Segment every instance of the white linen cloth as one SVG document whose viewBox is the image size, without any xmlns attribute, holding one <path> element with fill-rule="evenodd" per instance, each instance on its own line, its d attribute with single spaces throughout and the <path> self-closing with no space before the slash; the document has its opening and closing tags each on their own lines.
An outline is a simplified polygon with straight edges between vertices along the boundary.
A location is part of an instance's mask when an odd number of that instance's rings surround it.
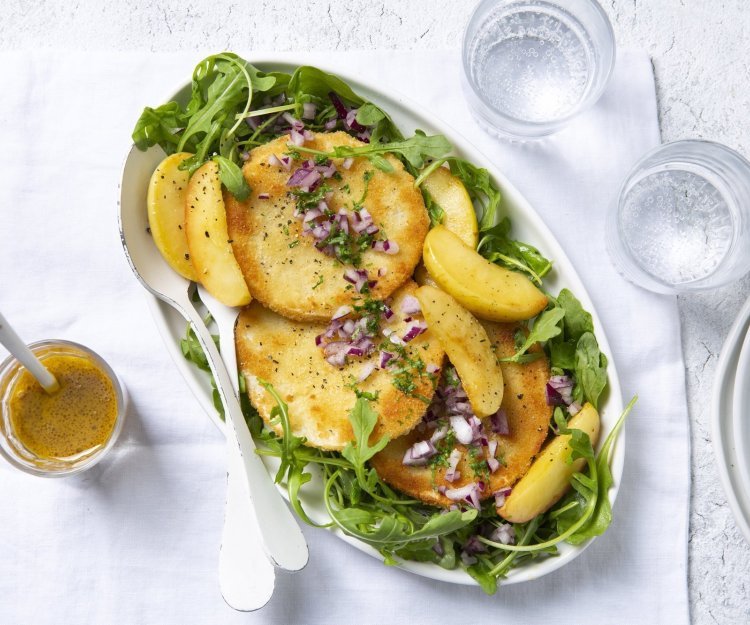
<svg viewBox="0 0 750 625">
<path fill-rule="evenodd" d="M 604 251 L 603 216 L 623 177 L 639 156 L 659 142 L 652 67 L 645 53 L 622 51 L 610 86 L 599 103 L 551 140 L 524 145 L 499 142 L 485 135 L 471 119 L 459 87 L 459 55 L 456 51 L 423 53 L 390 52 L 298 54 L 299 61 L 334 67 L 384 89 L 398 89 L 449 121 L 494 160 L 546 220 L 586 284 L 607 331 L 626 399 L 637 392 L 641 398 L 627 425 L 626 467 L 611 529 L 575 561 L 541 580 L 500 588 L 495 596 L 486 596 L 477 588 L 451 586 L 385 567 L 322 530 L 305 529 L 311 551 L 309 567 L 296 575 L 278 573 L 275 597 L 257 614 L 236 614 L 222 602 L 218 588 L 217 564 L 225 489 L 225 448 L 220 434 L 199 407 L 175 369 L 150 318 L 142 291 L 126 264 L 117 236 L 115 215 L 120 168 L 133 125 L 143 106 L 160 104 L 171 88 L 186 80 L 202 55 L 102 54 L 35 52 L 0 54 L 5 77 L 0 105 L 0 309 L 26 339 L 63 338 L 81 342 L 100 352 L 122 376 L 130 393 L 131 407 L 121 440 L 109 458 L 81 476 L 55 480 L 28 476 L 0 461 L 0 624 L 109 624 L 176 623 L 358 624 L 501 623 L 531 624 L 688 623 L 686 555 L 689 481 L 688 430 L 678 316 L 674 298 L 647 293 L 627 283 L 615 272 Z"/>
</svg>

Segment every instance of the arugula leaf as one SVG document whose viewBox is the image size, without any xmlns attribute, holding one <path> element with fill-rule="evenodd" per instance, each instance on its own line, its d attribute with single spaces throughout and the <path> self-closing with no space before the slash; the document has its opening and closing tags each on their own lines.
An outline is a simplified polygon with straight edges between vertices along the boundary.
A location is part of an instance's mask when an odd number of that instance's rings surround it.
<svg viewBox="0 0 750 625">
<path fill-rule="evenodd" d="M 538 316 L 533 326 L 525 340 L 514 356 L 502 360 L 509 362 L 518 362 L 528 349 L 538 342 L 544 342 L 560 334 L 562 331 L 560 323 L 566 313 L 561 307 L 554 307 L 543 312 Z"/>
<path fill-rule="evenodd" d="M 450 167 L 451 173 L 462 181 L 475 205 L 479 207 L 481 216 L 479 226 L 480 232 L 490 229 L 495 224 L 497 212 L 502 199 L 502 195 L 491 179 L 489 173 L 486 169 L 478 167 L 463 159 L 456 157 L 446 159 Z"/>
<path fill-rule="evenodd" d="M 426 160 L 440 158 L 453 148 L 443 135 L 427 136 L 422 130 L 416 130 L 415 135 L 408 139 L 396 142 L 382 143 L 372 142 L 367 145 L 358 147 L 344 146 L 337 146 L 330 153 L 301 146 L 294 149 L 299 152 L 314 154 L 331 158 L 366 157 L 380 170 L 389 173 L 394 170 L 393 166 L 384 158 L 384 154 L 391 153 L 399 155 L 413 168 L 420 169 L 424 166 Z"/>
<path fill-rule="evenodd" d="M 478 250 L 483 255 L 490 261 L 503 265 L 510 269 L 528 273 L 537 284 L 541 284 L 541 279 L 552 269 L 552 263 L 541 254 L 538 249 L 528 244 L 511 239 L 510 234 L 511 224 L 507 216 L 494 226 L 482 230 Z"/>
<path fill-rule="evenodd" d="M 420 187 L 428 214 L 430 219 L 430 226 L 431 228 L 444 222 L 445 216 L 445 210 L 436 202 L 428 191 L 422 187 Z"/>
<path fill-rule="evenodd" d="M 145 107 L 133 130 L 132 137 L 137 149 L 144 151 L 150 147 L 159 144 L 168 155 L 174 153 L 180 141 L 180 132 L 185 123 L 183 112 L 177 102 L 169 102 L 156 108 Z"/>
<path fill-rule="evenodd" d="M 170 102 L 155 109 L 146 108 L 136 124 L 132 139 L 141 151 L 158 144 L 168 154 L 181 151 L 189 152 L 194 155 L 181 163 L 180 168 L 193 173 L 207 160 L 217 155 L 222 182 L 239 199 L 246 198 L 249 190 L 239 171 L 239 159 L 236 140 L 245 127 L 243 121 L 250 109 L 254 94 L 269 93 L 287 84 L 281 73 L 265 74 L 233 53 L 224 53 L 207 57 L 194 68 L 190 101 L 183 110 L 177 102 Z"/>
<path fill-rule="evenodd" d="M 219 176 L 221 181 L 228 190 L 240 201 L 246 200 L 249 195 L 251 190 L 244 177 L 240 168 L 237 164 L 223 156 L 218 155 L 213 157 L 213 160 L 217 162 L 219 166 Z"/>
<path fill-rule="evenodd" d="M 369 400 L 363 397 L 358 397 L 352 410 L 348 416 L 354 433 L 354 441 L 347 443 L 341 453 L 353 466 L 361 485 L 366 488 L 364 468 L 365 463 L 388 444 L 390 437 L 384 436 L 371 447 L 369 440 L 377 421 L 377 414 L 371 409 Z"/>
<path fill-rule="evenodd" d="M 595 409 L 598 405 L 598 400 L 607 383 L 607 377 L 606 373 L 607 359 L 600 351 L 595 336 L 590 332 L 584 332 L 577 342 L 575 356 L 575 374 L 582 398 L 592 403 Z"/>
<path fill-rule="evenodd" d="M 387 117 L 382 109 L 370 102 L 366 102 L 358 109 L 356 116 L 356 121 L 364 126 L 374 126 Z"/>
<path fill-rule="evenodd" d="M 578 478 L 573 482 L 574 490 L 555 507 L 565 511 L 556 516 L 557 530 L 562 533 L 566 531 L 581 519 L 581 511 L 589 507 L 593 509 L 586 522 L 567 538 L 567 542 L 577 545 L 595 536 L 603 534 L 611 523 L 612 517 L 611 503 L 609 499 L 609 491 L 613 483 L 611 471 L 611 459 L 615 443 L 627 417 L 637 401 L 637 395 L 631 399 L 608 436 L 595 460 L 595 471 L 597 478 L 594 484 L 585 482 Z M 576 453 L 594 454 L 582 444 Z M 577 473 L 574 477 L 582 475 Z"/>
</svg>

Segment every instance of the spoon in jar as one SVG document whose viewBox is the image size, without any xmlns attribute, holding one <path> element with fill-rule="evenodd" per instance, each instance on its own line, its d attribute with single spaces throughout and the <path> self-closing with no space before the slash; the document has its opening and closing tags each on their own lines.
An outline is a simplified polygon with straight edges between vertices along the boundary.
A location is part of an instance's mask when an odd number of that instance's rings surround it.
<svg viewBox="0 0 750 625">
<path fill-rule="evenodd" d="M 59 384 L 57 380 L 54 376 L 33 353 L 27 346 L 0 312 L 0 342 L 32 375 L 39 383 L 48 394 L 53 394 L 59 390 Z"/>
</svg>

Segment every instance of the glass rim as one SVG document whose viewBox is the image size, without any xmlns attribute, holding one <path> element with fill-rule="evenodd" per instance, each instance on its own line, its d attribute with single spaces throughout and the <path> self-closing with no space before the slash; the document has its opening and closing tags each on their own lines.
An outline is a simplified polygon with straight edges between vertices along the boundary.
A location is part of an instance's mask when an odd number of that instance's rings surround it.
<svg viewBox="0 0 750 625">
<path fill-rule="evenodd" d="M 127 393 L 124 385 L 118 375 L 100 355 L 89 347 L 73 341 L 58 339 L 44 339 L 27 344 L 28 348 L 36 354 L 36 350 L 46 347 L 57 347 L 68 348 L 82 352 L 88 357 L 92 358 L 112 382 L 117 406 L 117 412 L 114 425 L 108 438 L 102 447 L 83 460 L 76 466 L 60 469 L 47 469 L 36 467 L 22 460 L 16 455 L 8 452 L 4 445 L 0 445 L 0 455 L 14 467 L 26 473 L 40 477 L 59 478 L 74 475 L 90 469 L 100 461 L 115 445 L 123 427 L 126 416 L 128 401 Z M 10 353 L 0 364 L 0 380 L 9 374 L 9 370 L 14 364 L 23 365 Z M 0 434 L 4 438 L 6 434 Z"/>
<path fill-rule="evenodd" d="M 578 0 L 591 6 L 602 20 L 607 32 L 607 38 L 611 43 L 612 57 L 610 62 L 604 71 L 601 85 L 595 90 L 591 90 L 581 102 L 580 106 L 564 116 L 545 121 L 524 120 L 507 114 L 494 107 L 487 99 L 479 89 L 470 70 L 468 58 L 469 36 L 469 29 L 474 25 L 481 10 L 489 4 L 506 4 L 521 3 L 528 0 L 481 0 L 474 9 L 464 29 L 461 52 L 463 75 L 472 92 L 486 109 L 499 118 L 514 125 L 536 130 L 539 132 L 521 133 L 511 131 L 506 128 L 495 128 L 501 132 L 514 136 L 528 138 L 540 137 L 552 133 L 588 109 L 596 103 L 609 85 L 615 66 L 617 55 L 616 37 L 613 27 L 606 13 L 597 0 Z M 537 0 L 542 3 L 565 8 L 552 0 Z M 496 123 L 487 120 L 492 126 L 496 127 Z"/>
</svg>

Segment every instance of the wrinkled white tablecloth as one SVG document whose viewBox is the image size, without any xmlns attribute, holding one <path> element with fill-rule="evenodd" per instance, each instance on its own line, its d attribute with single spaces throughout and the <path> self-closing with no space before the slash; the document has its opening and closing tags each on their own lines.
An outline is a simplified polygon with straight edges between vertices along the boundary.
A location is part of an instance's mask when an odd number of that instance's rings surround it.
<svg viewBox="0 0 750 625">
<path fill-rule="evenodd" d="M 676 300 L 644 292 L 625 282 L 611 267 L 602 242 L 603 215 L 623 176 L 641 154 L 659 142 L 652 68 L 644 52 L 621 51 L 611 86 L 597 106 L 551 140 L 527 145 L 500 143 L 483 134 L 470 117 L 460 91 L 458 52 L 298 54 L 299 61 L 337 68 L 380 87 L 398 89 L 446 119 L 489 155 L 546 219 L 586 283 L 608 333 L 626 398 L 637 392 L 641 399 L 627 426 L 626 469 L 611 529 L 574 562 L 541 580 L 499 589 L 491 598 L 475 588 L 449 586 L 386 567 L 321 530 L 305 530 L 311 550 L 310 566 L 296 575 L 278 574 L 276 594 L 265 610 L 252 614 L 236 614 L 223 603 L 218 590 L 217 565 L 225 486 L 224 443 L 175 370 L 149 315 L 142 291 L 127 267 L 116 232 L 117 185 L 132 126 L 143 105 L 160 103 L 203 55 L 93 54 L 42 51 L 0 54 L 4 76 L 0 110 L 0 309 L 27 340 L 57 337 L 83 342 L 102 353 L 121 374 L 131 394 L 131 408 L 121 440 L 109 459 L 81 476 L 58 480 L 30 477 L 0 463 L 0 624 L 129 624 L 153 623 L 386 624 L 663 624 L 687 624 L 686 551 L 688 512 L 688 425 Z"/>
</svg>

